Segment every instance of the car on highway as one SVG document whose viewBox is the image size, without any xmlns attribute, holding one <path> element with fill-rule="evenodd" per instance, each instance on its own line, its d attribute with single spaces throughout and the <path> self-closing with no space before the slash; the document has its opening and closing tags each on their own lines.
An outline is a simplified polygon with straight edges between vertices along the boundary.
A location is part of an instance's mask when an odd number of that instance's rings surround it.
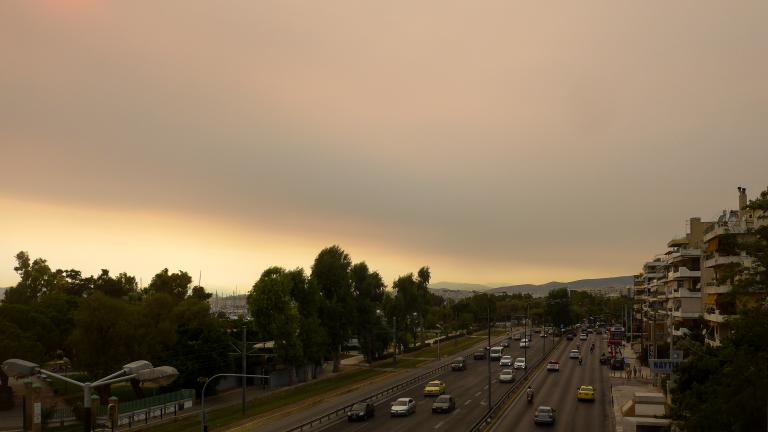
<svg viewBox="0 0 768 432">
<path fill-rule="evenodd" d="M 500 359 L 499 364 L 501 366 L 511 366 L 512 364 L 512 357 L 507 355 L 508 356 L 504 356 Z"/>
<path fill-rule="evenodd" d="M 473 353 L 473 359 L 476 360 L 482 360 L 486 359 L 486 355 L 485 351 L 477 351 Z"/>
<path fill-rule="evenodd" d="M 581 355 L 580 356 L 580 351 L 576 349 L 572 349 L 569 353 L 569 358 L 574 359 L 578 359 Z"/>
<path fill-rule="evenodd" d="M 595 395 L 594 388 L 591 386 L 583 385 L 577 388 L 577 400 L 581 401 L 582 400 L 588 400 L 595 401 Z"/>
<path fill-rule="evenodd" d="M 510 383 L 514 381 L 514 371 L 509 369 L 505 369 L 503 370 L 502 370 L 499 376 L 499 382 L 502 383 Z"/>
<path fill-rule="evenodd" d="M 539 406 L 534 413 L 534 424 L 555 424 L 555 411 L 552 407 L 544 406 Z"/>
<path fill-rule="evenodd" d="M 530 346 L 530 339 L 526 338 L 525 338 L 520 341 L 519 346 L 521 348 L 529 348 Z"/>
<path fill-rule="evenodd" d="M 462 371 L 466 370 L 466 360 L 462 357 L 456 357 L 451 363 L 451 369 L 454 371 Z"/>
<path fill-rule="evenodd" d="M 526 369 L 526 359 L 524 358 L 517 358 L 514 363 L 513 368 L 516 369 Z"/>
<path fill-rule="evenodd" d="M 360 420 L 364 421 L 369 418 L 374 417 L 375 411 L 374 405 L 372 403 L 360 402 L 353 405 L 347 413 L 347 417 L 349 421 L 355 421 Z"/>
<path fill-rule="evenodd" d="M 497 346 L 490 349 L 490 359 L 493 360 L 497 360 L 501 358 L 502 357 L 503 347 L 499 346 Z"/>
<path fill-rule="evenodd" d="M 437 396 L 441 395 L 445 393 L 445 388 L 446 386 L 444 382 L 439 380 L 435 380 L 427 383 L 425 387 L 423 392 L 424 396 Z"/>
<path fill-rule="evenodd" d="M 588 336 L 586 333 L 581 333 L 579 339 L 583 341 L 586 340 L 587 340 Z"/>
<path fill-rule="evenodd" d="M 432 407 L 432 413 L 447 413 L 453 411 L 455 408 L 455 400 L 452 395 L 443 395 L 440 396 L 433 402 Z"/>
<path fill-rule="evenodd" d="M 566 339 L 569 341 L 570 341 L 574 340 L 575 336 L 575 334 L 571 333 L 570 333 L 566 335 Z"/>
<path fill-rule="evenodd" d="M 550 360 L 547 364 L 547 368 L 546 366 L 547 371 L 551 371 L 558 372 L 560 368 L 560 364 L 558 361 L 554 360 Z"/>
<path fill-rule="evenodd" d="M 522 339 L 522 335 L 519 333 L 518 333 L 513 336 L 513 340 L 514 340 L 518 341 Z"/>
<path fill-rule="evenodd" d="M 546 333 L 541 333 L 541 337 L 544 338 L 548 337 L 549 335 Z"/>
<path fill-rule="evenodd" d="M 395 416 L 408 416 L 414 413 L 416 408 L 416 401 L 412 398 L 400 398 L 393 402 L 390 409 L 390 415 L 394 417 Z"/>
<path fill-rule="evenodd" d="M 509 347 L 510 344 L 509 343 L 507 340 L 505 340 L 500 343 L 500 346 L 505 348 Z"/>
</svg>

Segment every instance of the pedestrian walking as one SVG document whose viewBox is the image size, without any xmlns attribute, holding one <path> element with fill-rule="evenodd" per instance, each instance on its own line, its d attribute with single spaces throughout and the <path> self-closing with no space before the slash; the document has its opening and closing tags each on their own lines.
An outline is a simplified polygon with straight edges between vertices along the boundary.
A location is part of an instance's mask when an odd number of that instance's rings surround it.
<svg viewBox="0 0 768 432">
<path fill-rule="evenodd" d="M 634 378 L 637 378 L 638 370 L 636 366 L 633 366 L 633 372 Z"/>
</svg>

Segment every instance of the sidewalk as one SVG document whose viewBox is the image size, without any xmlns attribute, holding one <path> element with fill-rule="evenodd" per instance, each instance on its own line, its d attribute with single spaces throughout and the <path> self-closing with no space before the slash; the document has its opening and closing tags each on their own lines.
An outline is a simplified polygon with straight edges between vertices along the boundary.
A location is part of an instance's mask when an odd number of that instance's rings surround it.
<svg viewBox="0 0 768 432">
<path fill-rule="evenodd" d="M 641 365 L 636 352 L 625 344 L 622 349 L 623 354 L 626 362 L 632 372 L 629 379 L 626 371 L 616 370 L 610 370 L 611 394 L 611 400 L 614 417 L 614 423 L 616 432 L 623 432 L 623 418 L 622 407 L 628 402 L 632 401 L 636 392 L 661 392 L 661 390 L 653 385 L 654 381 L 649 368 Z M 637 375 L 634 374 L 633 367 L 638 367 Z"/>
</svg>

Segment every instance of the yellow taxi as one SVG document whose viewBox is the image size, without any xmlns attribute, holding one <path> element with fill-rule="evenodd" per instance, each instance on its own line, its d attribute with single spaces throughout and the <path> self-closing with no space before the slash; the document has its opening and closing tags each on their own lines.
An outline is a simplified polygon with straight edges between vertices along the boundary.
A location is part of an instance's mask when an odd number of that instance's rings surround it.
<svg viewBox="0 0 768 432">
<path fill-rule="evenodd" d="M 445 393 L 445 387 L 446 387 L 445 383 L 439 380 L 435 380 L 427 383 L 424 389 L 424 396 L 437 396 L 441 395 Z"/>
<path fill-rule="evenodd" d="M 577 388 L 577 400 L 590 400 L 595 401 L 595 392 L 592 386 L 583 385 Z"/>
</svg>

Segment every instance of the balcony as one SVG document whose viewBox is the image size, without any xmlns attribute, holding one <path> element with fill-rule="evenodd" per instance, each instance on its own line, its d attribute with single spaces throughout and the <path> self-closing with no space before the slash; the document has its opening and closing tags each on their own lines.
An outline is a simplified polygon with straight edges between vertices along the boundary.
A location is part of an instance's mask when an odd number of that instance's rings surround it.
<svg viewBox="0 0 768 432">
<path fill-rule="evenodd" d="M 719 310 L 713 308 L 709 308 L 703 315 L 704 319 L 710 321 L 721 323 L 725 322 L 731 315 L 726 315 L 722 314 Z"/>
<path fill-rule="evenodd" d="M 685 267 L 681 267 L 676 271 L 672 271 L 668 273 L 667 278 L 669 280 L 673 280 L 687 278 L 701 278 L 701 270 L 690 270 Z"/>
<path fill-rule="evenodd" d="M 671 312 L 671 316 L 675 318 L 684 319 L 693 319 L 698 318 L 701 314 L 700 312 L 684 311 L 682 310 L 683 309 Z"/>
<path fill-rule="evenodd" d="M 705 256 L 703 265 L 707 268 L 713 268 L 719 266 L 735 263 L 740 263 L 747 266 L 747 257 L 738 255 L 721 255 L 717 253 L 713 253 Z"/>
<path fill-rule="evenodd" d="M 679 288 L 681 289 L 676 289 L 672 291 L 669 295 L 669 297 L 674 298 L 701 298 L 701 291 L 690 291 L 684 288 Z"/>
<path fill-rule="evenodd" d="M 707 242 L 712 239 L 723 234 L 731 233 L 733 234 L 737 234 L 746 232 L 746 228 L 738 224 L 729 224 L 726 222 L 713 225 L 711 230 L 705 230 L 703 237 L 703 241 Z"/>
<path fill-rule="evenodd" d="M 704 291 L 708 294 L 723 294 L 728 292 L 732 289 L 728 284 L 720 284 L 716 281 L 710 281 L 704 284 Z"/>
<path fill-rule="evenodd" d="M 677 262 L 682 260 L 691 258 L 695 259 L 701 257 L 702 253 L 701 249 L 689 249 L 677 248 L 672 251 L 665 259 L 667 263 Z"/>
</svg>

